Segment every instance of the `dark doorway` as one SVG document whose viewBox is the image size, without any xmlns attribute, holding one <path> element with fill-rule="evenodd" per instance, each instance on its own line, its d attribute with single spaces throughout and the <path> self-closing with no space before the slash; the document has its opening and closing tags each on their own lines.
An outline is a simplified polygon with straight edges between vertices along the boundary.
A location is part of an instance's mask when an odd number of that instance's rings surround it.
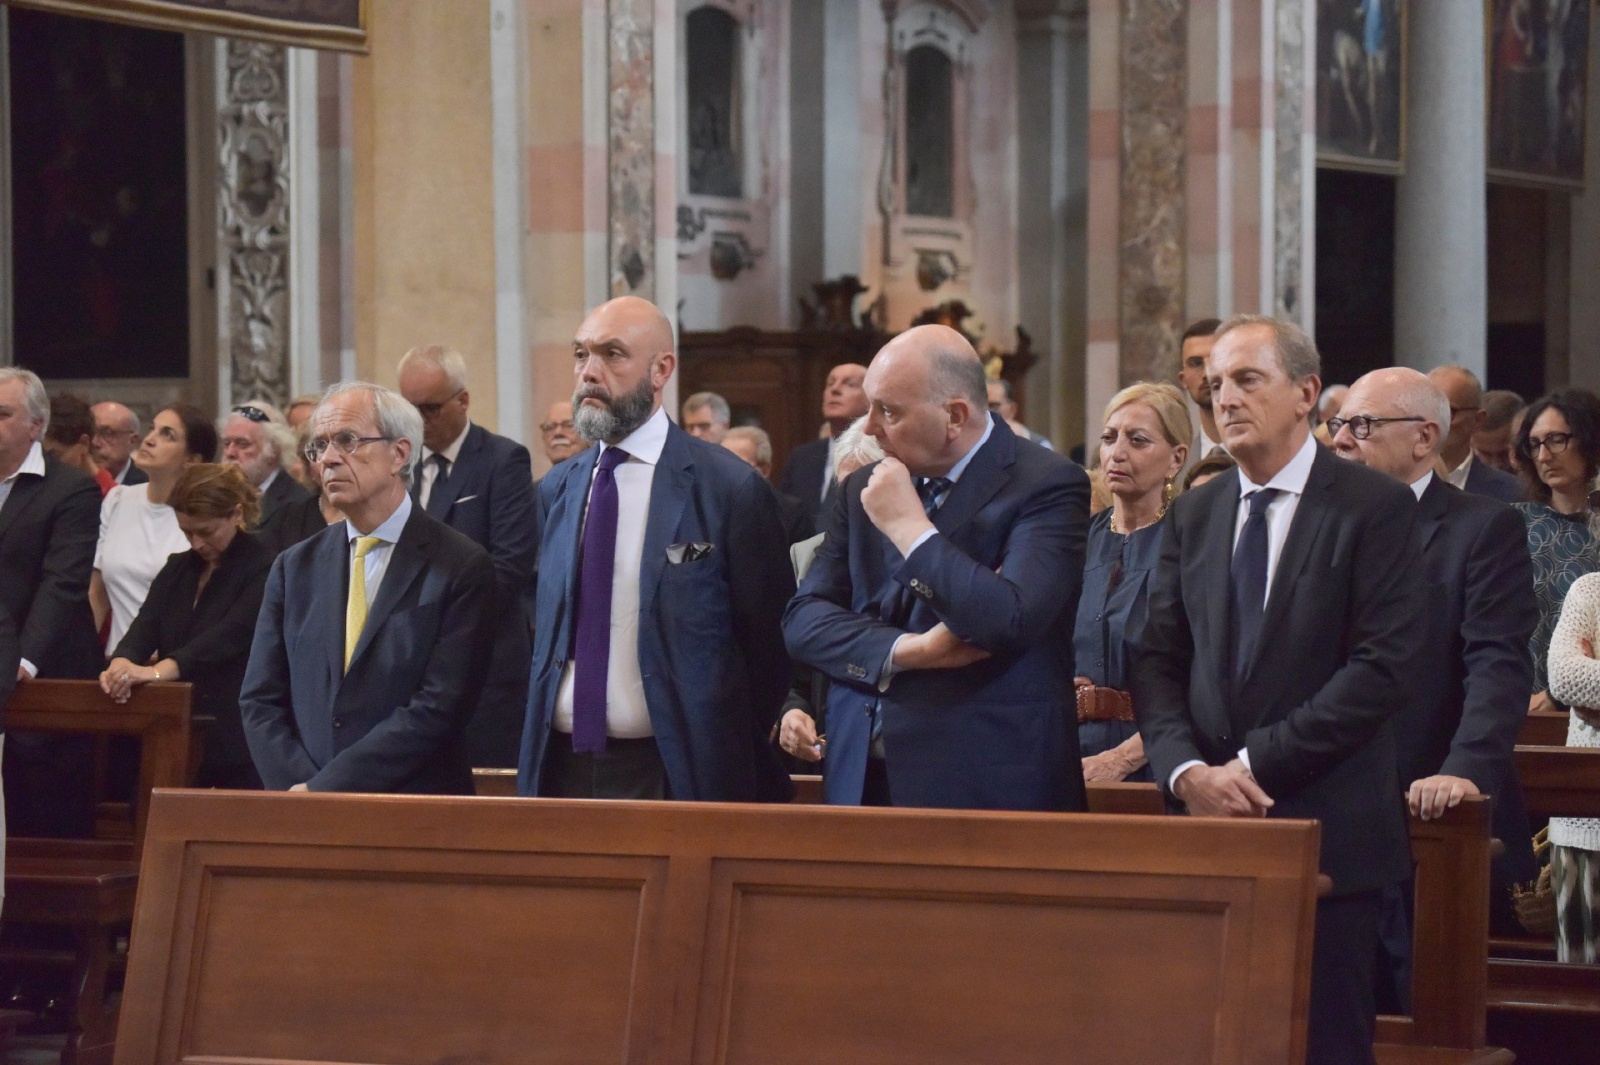
<svg viewBox="0 0 1600 1065">
<path fill-rule="evenodd" d="M 15 361 L 50 379 L 189 376 L 189 351 L 184 50 L 182 35 L 10 8 L 9 25 Z"/>
<path fill-rule="evenodd" d="M 1368 371 L 1394 364 L 1394 280 L 1395 180 L 1388 176 L 1319 167 L 1316 177 L 1316 281 L 1315 304 L 1316 340 L 1323 359 L 1325 383 L 1349 383 Z"/>
</svg>

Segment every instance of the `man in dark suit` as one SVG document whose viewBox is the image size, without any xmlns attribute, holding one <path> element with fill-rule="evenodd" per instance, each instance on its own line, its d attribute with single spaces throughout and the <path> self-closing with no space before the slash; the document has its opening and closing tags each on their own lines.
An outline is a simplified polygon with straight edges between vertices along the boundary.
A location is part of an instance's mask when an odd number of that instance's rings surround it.
<svg viewBox="0 0 1600 1065">
<path fill-rule="evenodd" d="M 25 684 L 30 678 L 91 679 L 104 665 L 87 595 L 99 531 L 100 491 L 93 478 L 44 454 L 40 441 L 48 425 L 49 401 L 40 378 L 26 369 L 0 367 L 0 575 L 0 604 L 17 628 L 21 659 L 10 667 L 12 681 Z M 35 734 L 22 734 L 6 745 L 2 775 L 12 831 L 20 835 L 83 835 L 92 828 L 92 796 L 78 784 L 89 769 L 92 745 Z"/>
<path fill-rule="evenodd" d="M 574 336 L 575 422 L 584 437 L 602 444 L 564 461 L 542 479 L 538 499 L 542 532 L 533 665 L 519 777 L 521 795 L 733 801 L 788 800 L 791 787 L 767 739 L 785 698 L 790 673 L 779 621 L 794 585 L 774 495 L 759 474 L 725 449 L 694 439 L 669 421 L 661 397 L 677 363 L 671 324 L 652 303 L 624 296 L 591 311 Z"/>
<path fill-rule="evenodd" d="M 354 382 L 331 390 L 312 416 L 308 458 L 322 461 L 323 490 L 347 518 L 282 553 L 272 566 L 239 702 L 251 755 L 267 789 L 472 794 L 473 784 L 463 733 L 484 682 L 492 646 L 494 571 L 482 548 L 414 506 L 408 490 L 413 457 L 421 448 L 422 419 L 400 395 L 379 386 Z"/>
<path fill-rule="evenodd" d="M 851 423 L 867 413 L 867 402 L 863 386 L 866 368 L 853 362 L 833 367 L 827 378 L 823 395 L 822 414 L 830 429 L 830 436 L 802 444 L 792 450 L 784 469 L 779 490 L 805 503 L 815 524 L 821 528 L 823 503 L 834 492 L 833 471 L 833 444 Z"/>
<path fill-rule="evenodd" d="M 1472 438 L 1485 424 L 1488 414 L 1483 408 L 1483 389 L 1476 375 L 1461 365 L 1434 368 L 1427 376 L 1446 397 L 1451 414 L 1449 428 L 1441 446 L 1440 456 L 1449 475 L 1450 482 L 1464 491 L 1506 503 L 1514 503 L 1526 498 L 1516 476 L 1477 460 L 1472 448 Z"/>
<path fill-rule="evenodd" d="M 1408 676 L 1422 652 L 1424 584 L 1412 540 L 1417 507 L 1410 490 L 1387 477 L 1336 458 L 1313 439 L 1311 421 L 1320 389 L 1318 353 L 1310 339 L 1294 325 L 1256 316 L 1238 316 L 1221 325 L 1208 364 L 1217 424 L 1240 469 L 1179 497 L 1169 513 L 1160 562 L 1150 594 L 1149 621 L 1132 658 L 1132 700 L 1154 774 L 1170 798 L 1203 816 L 1318 818 L 1322 823 L 1321 867 L 1334 887 L 1317 905 L 1307 1062 L 1373 1062 L 1373 975 L 1383 891 L 1410 875 L 1408 840 L 1391 720 L 1406 704 Z"/>
<path fill-rule="evenodd" d="M 1512 507 L 1459 490 L 1432 473 L 1442 439 L 1451 421 L 1450 402 L 1428 378 L 1411 368 L 1387 368 L 1367 374 L 1352 386 L 1330 428 L 1335 452 L 1408 484 L 1419 499 L 1417 543 L 1428 579 L 1425 658 L 1409 671 L 1414 691 L 1395 720 L 1401 786 L 1407 786 L 1412 813 L 1435 818 L 1467 796 L 1487 794 L 1494 796 L 1494 833 L 1505 849 L 1493 862 L 1492 920 L 1508 932 L 1516 926 L 1508 888 L 1537 875 L 1528 821 L 1513 764 L 1513 749 L 1534 675 L 1526 643 L 1539 618 L 1524 522 Z M 1409 957 L 1409 924 L 1397 919 L 1391 954 L 1402 960 Z"/>
<path fill-rule="evenodd" d="M 1074 463 L 1015 436 L 1003 419 L 989 414 L 982 363 L 964 336 L 944 326 L 922 326 L 898 335 L 875 356 L 864 382 L 870 405 L 866 430 L 881 443 L 886 459 L 851 475 L 825 517 L 825 537 L 785 618 L 785 634 L 793 657 L 830 677 L 825 788 L 829 802 L 981 809 L 1083 810 L 1084 801 L 1072 681 L 1071 632 L 1082 575 L 1089 497 L 1088 477 Z"/>
<path fill-rule="evenodd" d="M 237 465 L 261 493 L 261 515 L 256 527 L 269 542 L 281 540 L 274 527 L 284 506 L 304 501 L 310 493 L 285 470 L 295 445 L 295 435 L 277 408 L 260 399 L 233 407 L 223 424 L 221 440 L 222 461 Z"/>
<path fill-rule="evenodd" d="M 727 430 L 720 442 L 723 447 L 737 455 L 754 468 L 770 483 L 772 452 L 771 440 L 765 430 L 755 426 L 738 426 Z M 786 541 L 791 545 L 813 537 L 815 530 L 808 504 L 786 493 L 775 490 Z"/>
<path fill-rule="evenodd" d="M 126 405 L 113 401 L 95 403 L 91 409 L 95 427 L 91 452 L 96 463 L 109 474 L 117 484 L 132 486 L 148 482 L 148 477 L 130 459 L 142 440 L 139 418 Z"/>
<path fill-rule="evenodd" d="M 468 752 L 475 766 L 514 767 L 517 763 L 527 690 L 531 641 L 526 602 L 538 546 L 530 453 L 524 446 L 470 422 L 466 364 L 460 353 L 436 344 L 411 349 L 399 362 L 399 391 L 424 416 L 423 448 L 413 483 L 413 497 L 430 515 L 483 546 L 494 564 L 496 580 L 495 615 L 497 622 L 493 658 L 478 706 L 466 730 Z"/>
</svg>

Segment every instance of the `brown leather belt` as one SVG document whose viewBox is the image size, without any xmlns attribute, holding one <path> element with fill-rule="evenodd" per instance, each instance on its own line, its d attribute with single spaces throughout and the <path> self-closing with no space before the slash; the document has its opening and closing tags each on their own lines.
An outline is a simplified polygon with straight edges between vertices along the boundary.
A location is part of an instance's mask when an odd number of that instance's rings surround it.
<svg viewBox="0 0 1600 1065">
<path fill-rule="evenodd" d="M 1092 686 L 1083 686 L 1076 689 L 1077 707 L 1077 718 L 1079 723 L 1112 721 L 1135 722 L 1130 695 L 1126 692 L 1108 687 Z"/>
</svg>

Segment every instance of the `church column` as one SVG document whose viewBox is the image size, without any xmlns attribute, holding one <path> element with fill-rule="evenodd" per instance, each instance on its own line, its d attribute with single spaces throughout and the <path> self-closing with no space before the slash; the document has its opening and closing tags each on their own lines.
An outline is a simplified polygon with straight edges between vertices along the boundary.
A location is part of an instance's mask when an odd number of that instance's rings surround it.
<svg viewBox="0 0 1600 1065">
<path fill-rule="evenodd" d="M 1066 449 L 1079 442 L 1084 421 L 1083 386 L 1085 327 L 1084 261 L 1087 196 L 1087 5 L 1084 0 L 1020 0 L 1017 11 L 1018 126 L 1024 147 L 1018 158 L 1018 321 L 1033 335 L 1035 348 L 1044 356 L 1030 376 L 1028 423 Z"/>
<path fill-rule="evenodd" d="M 1407 7 L 1407 113 L 1404 169 L 1396 190 L 1395 362 L 1425 371 L 1438 365 L 1461 364 L 1483 377 L 1486 369 L 1487 292 L 1483 5 L 1452 0 L 1411 0 Z"/>
</svg>

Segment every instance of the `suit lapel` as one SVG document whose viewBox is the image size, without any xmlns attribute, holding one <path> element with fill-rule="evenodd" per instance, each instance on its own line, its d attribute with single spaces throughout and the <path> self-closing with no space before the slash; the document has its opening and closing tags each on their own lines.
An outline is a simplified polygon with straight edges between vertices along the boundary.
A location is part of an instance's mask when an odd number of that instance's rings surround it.
<svg viewBox="0 0 1600 1065">
<path fill-rule="evenodd" d="M 6 501 L 4 508 L 0 510 L 0 538 L 3 538 L 20 513 L 27 509 L 34 497 L 43 490 L 45 477 L 29 474 L 23 474 L 18 476 Z"/>
<path fill-rule="evenodd" d="M 470 428 L 455 462 L 451 464 L 447 475 L 443 481 L 436 481 L 430 494 L 427 513 L 443 522 L 450 508 L 457 500 L 465 480 L 462 474 L 470 469 L 476 454 L 481 448 L 483 443 L 479 427 L 473 424 Z"/>
<path fill-rule="evenodd" d="M 1206 508 L 1202 526 L 1201 552 L 1205 560 L 1205 611 L 1208 645 L 1204 650 L 1206 659 L 1219 673 L 1224 691 L 1231 688 L 1233 674 L 1230 617 L 1232 596 L 1231 565 L 1238 508 L 1240 504 L 1238 474 L 1230 470 L 1225 476 L 1226 486 Z"/>
<path fill-rule="evenodd" d="M 397 604 L 417 578 L 432 554 L 434 532 L 430 519 L 418 508 L 414 507 L 392 552 L 375 600 L 370 603 L 367 618 L 351 662 L 352 667 L 369 646 Z"/>
<path fill-rule="evenodd" d="M 1341 461 L 1319 445 L 1306 486 L 1297 505 L 1283 549 L 1274 572 L 1258 638 L 1246 670 L 1241 675 L 1247 679 L 1262 655 L 1264 647 L 1272 641 L 1272 634 L 1281 626 L 1293 594 L 1293 586 L 1306 563 L 1312 547 L 1326 526 L 1325 515 L 1329 505 L 1328 492 L 1334 473 L 1333 463 Z"/>
<path fill-rule="evenodd" d="M 1425 552 L 1431 541 L 1441 527 L 1446 514 L 1449 500 L 1446 493 L 1452 490 L 1436 474 L 1419 500 L 1419 516 L 1417 526 L 1417 544 L 1420 552 Z"/>
<path fill-rule="evenodd" d="M 325 573 L 338 575 L 337 583 L 318 579 L 312 594 L 320 600 L 313 605 L 313 615 L 321 624 L 323 632 L 319 641 L 325 652 L 326 667 L 331 678 L 330 690 L 337 694 L 344 675 L 344 630 L 350 578 L 350 542 L 347 522 L 339 521 L 325 532 L 317 546 L 319 555 L 314 571 L 315 578 Z"/>
<path fill-rule="evenodd" d="M 694 465 L 685 433 L 674 425 L 669 425 L 668 434 L 653 478 L 640 570 L 640 612 L 642 616 L 650 610 L 666 561 L 666 549 L 672 543 L 682 512 L 691 495 L 694 479 Z"/>
<path fill-rule="evenodd" d="M 995 419 L 989 440 L 978 449 L 943 503 L 933 515 L 933 523 L 942 535 L 950 536 L 981 510 L 1009 481 L 1011 467 L 1015 461 L 1016 439 L 1011 430 L 1001 420 Z"/>
</svg>

